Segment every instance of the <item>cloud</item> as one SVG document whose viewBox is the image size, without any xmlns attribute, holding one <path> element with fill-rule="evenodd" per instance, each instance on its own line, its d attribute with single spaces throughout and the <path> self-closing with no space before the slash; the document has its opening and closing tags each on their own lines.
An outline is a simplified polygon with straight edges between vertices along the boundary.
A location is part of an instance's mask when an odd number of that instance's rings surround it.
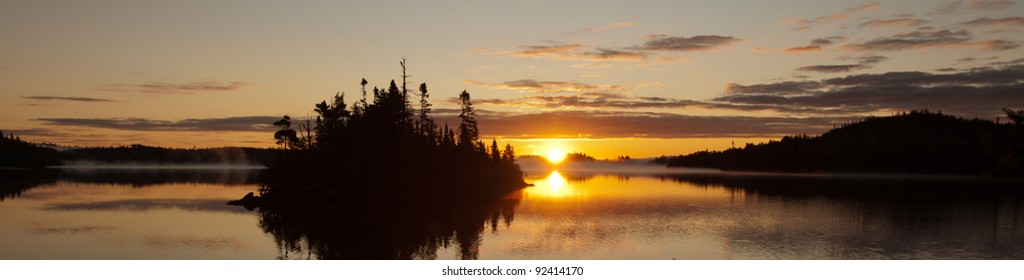
<svg viewBox="0 0 1024 280">
<path fill-rule="evenodd" d="M 144 118 L 41 118 L 36 120 L 48 125 L 100 128 L 123 130 L 146 131 L 273 131 L 272 123 L 281 117 L 261 116 L 243 116 L 241 117 L 216 118 L 198 119 L 188 119 L 177 121 L 152 120 Z"/>
<path fill-rule="evenodd" d="M 555 93 L 578 92 L 604 90 L 610 90 L 614 91 L 621 90 L 627 90 L 632 88 L 636 85 L 595 85 L 583 83 L 564 81 L 540 81 L 532 79 L 523 79 L 496 83 L 488 83 L 470 80 L 466 80 L 467 83 L 478 86 L 500 89 L 513 90 L 536 93 Z"/>
<path fill-rule="evenodd" d="M 788 81 L 776 83 L 748 85 L 730 85 L 722 96 L 710 100 L 736 105 L 775 106 L 779 112 L 793 111 L 816 111 L 824 113 L 849 114 L 869 113 L 881 111 L 923 109 L 940 110 L 966 116 L 991 116 L 998 113 L 998 107 L 1024 107 L 1024 73 L 1024 65 L 1017 64 L 1000 68 L 978 68 L 958 72 L 937 74 L 924 72 L 890 72 L 879 74 L 862 74 L 816 81 Z"/>
<path fill-rule="evenodd" d="M 1004 40 L 976 41 L 971 41 L 972 37 L 968 31 L 964 30 L 955 31 L 945 30 L 932 31 L 934 32 L 922 31 L 917 31 L 877 38 L 873 39 L 861 44 L 851 44 L 844 46 L 850 49 L 868 51 L 895 51 L 915 49 L 937 48 L 950 47 L 972 47 L 987 51 L 999 51 L 1013 49 L 1019 46 L 1017 43 Z"/>
<path fill-rule="evenodd" d="M 515 51 L 502 51 L 472 50 L 473 53 L 484 53 L 492 55 L 523 57 L 547 58 L 567 60 L 600 61 L 646 61 L 652 58 L 651 52 L 656 51 L 668 52 L 673 51 L 679 52 L 684 51 L 699 51 L 710 50 L 732 44 L 742 40 L 730 36 L 708 35 L 701 35 L 690 37 L 680 36 L 676 37 L 660 34 L 645 36 L 646 40 L 639 45 L 635 45 L 628 47 L 598 47 L 575 43 L 569 44 L 553 43 L 542 45 L 535 45 L 521 46 Z M 657 57 L 657 62 L 671 63 L 681 61 L 677 58 L 665 57 Z M 609 28 L 630 26 L 635 23 L 625 22 L 609 24 Z"/>
<path fill-rule="evenodd" d="M 1001 10 L 1015 5 L 1015 1 L 1005 0 L 972 0 L 967 3 L 966 7 L 970 9 L 993 10 Z"/>
<path fill-rule="evenodd" d="M 612 49 L 600 48 L 595 51 L 587 52 L 582 53 L 582 56 L 591 58 L 593 60 L 643 60 L 647 58 L 647 53 L 616 50 Z"/>
<path fill-rule="evenodd" d="M 860 24 L 861 27 L 913 27 L 921 25 L 929 21 L 913 18 L 894 18 L 896 19 L 877 20 L 873 20 Z"/>
<path fill-rule="evenodd" d="M 711 50 L 720 47 L 727 46 L 742 40 L 731 36 L 707 35 L 699 35 L 691 37 L 679 36 L 655 35 L 651 35 L 646 42 L 641 45 L 639 49 L 655 51 L 698 51 Z"/>
<path fill-rule="evenodd" d="M 478 112 L 477 119 L 481 127 L 481 132 L 484 138 L 503 137 L 537 137 L 541 138 L 560 137 L 614 138 L 637 137 L 668 138 L 737 137 L 775 137 L 803 133 L 819 133 L 831 128 L 833 122 L 847 122 L 847 118 L 833 118 L 815 117 L 807 118 L 785 117 L 709 116 L 695 116 L 669 113 L 631 112 L 603 110 L 560 110 L 545 112 L 529 113 L 489 112 Z M 454 117 L 447 122 L 458 123 Z"/>
<path fill-rule="evenodd" d="M 49 96 L 21 96 L 21 98 L 26 99 L 34 100 L 55 101 L 62 101 L 85 102 L 116 102 L 118 101 L 107 99 L 96 98 L 82 97 L 71 97 Z"/>
<path fill-rule="evenodd" d="M 972 0 L 963 5 L 965 9 L 997 11 L 1005 9 L 1015 5 L 1015 1 L 1005 0 Z M 940 14 L 948 14 L 957 13 L 964 1 L 960 0 L 952 1 L 944 5 L 936 11 Z"/>
<path fill-rule="evenodd" d="M 653 108 L 673 108 L 704 107 L 703 102 L 688 100 L 681 100 L 657 97 L 628 97 L 623 94 L 598 92 L 588 92 L 574 95 L 548 96 L 528 96 L 511 99 L 482 99 L 474 100 L 474 104 L 482 105 L 509 106 L 552 109 L 630 109 Z M 458 104 L 456 97 L 446 101 L 452 104 Z"/>
<path fill-rule="evenodd" d="M 1011 65 L 1024 64 L 1024 58 L 1020 58 L 1018 59 L 1007 61 L 1003 61 L 993 62 L 989 63 L 989 65 L 998 66 L 1004 66 Z"/>
<path fill-rule="evenodd" d="M 881 8 L 881 5 L 877 3 L 872 3 L 868 4 L 865 4 L 850 8 L 845 11 L 848 13 L 857 13 L 866 11 L 871 10 L 875 10 Z"/>
<path fill-rule="evenodd" d="M 122 92 L 164 93 L 167 94 L 193 94 L 201 92 L 227 92 L 240 90 L 248 85 L 248 83 L 240 82 L 203 82 L 181 83 L 164 83 L 154 82 L 156 83 L 136 84 L 108 84 L 97 86 L 96 89 L 101 91 Z"/>
<path fill-rule="evenodd" d="M 855 59 L 860 61 L 854 64 L 824 65 L 816 65 L 800 67 L 795 71 L 829 73 L 840 73 L 871 68 L 876 64 L 888 59 L 887 57 L 881 56 L 866 56 Z"/>
<path fill-rule="evenodd" d="M 574 52 L 585 47 L 581 44 L 553 44 L 551 45 L 540 45 L 522 46 L 519 51 L 514 54 L 515 56 L 528 57 L 552 57 L 561 58 L 573 56 Z"/>
<path fill-rule="evenodd" d="M 521 57 L 540 57 L 558 59 L 573 59 L 599 61 L 634 60 L 643 60 L 647 58 L 647 54 L 642 52 L 604 48 L 599 48 L 589 51 L 583 51 L 586 46 L 579 44 L 555 44 L 551 45 L 542 45 L 522 46 L 519 51 L 511 53 L 512 56 Z M 508 52 L 496 52 L 496 54 L 508 54 Z"/>
<path fill-rule="evenodd" d="M 817 17 L 813 19 L 809 19 L 801 18 L 784 20 L 783 23 L 793 25 L 799 25 L 795 30 L 799 31 L 803 30 L 807 30 L 815 26 L 828 25 L 834 24 L 840 21 L 851 17 L 851 15 L 868 11 L 879 9 L 882 5 L 875 3 L 870 4 L 865 4 L 846 9 L 842 11 L 827 15 Z"/>
<path fill-rule="evenodd" d="M 785 50 L 784 51 L 788 53 L 793 53 L 814 52 L 819 52 L 822 50 L 821 46 L 815 45 L 807 45 L 809 46 L 804 46 L 792 47 Z"/>
<path fill-rule="evenodd" d="M 829 73 L 839 73 L 870 68 L 870 66 L 862 64 L 841 64 L 839 65 L 819 65 L 805 66 L 797 68 L 796 71 L 812 72 Z"/>
<path fill-rule="evenodd" d="M 820 88 L 820 83 L 812 81 L 785 81 L 783 82 L 764 84 L 747 85 L 733 84 L 728 84 L 726 88 L 726 93 L 733 95 L 740 94 L 758 94 L 767 92 L 780 95 L 802 95 L 811 93 Z"/>
<path fill-rule="evenodd" d="M 633 22 L 614 22 L 609 24 L 608 23 L 608 27 L 615 27 L 622 28 L 631 27 L 636 25 L 639 23 Z"/>
<path fill-rule="evenodd" d="M 846 37 L 840 36 L 830 36 L 832 37 L 819 38 L 813 39 L 809 44 L 805 46 L 801 46 L 793 47 L 786 49 L 785 52 L 792 53 L 815 52 L 821 51 L 822 47 L 834 44 L 839 41 L 846 40 Z"/>
<path fill-rule="evenodd" d="M 965 25 L 976 26 L 991 26 L 995 25 L 1010 26 L 1024 26 L 1024 18 L 1020 17 L 991 18 L 985 17 L 976 19 L 970 21 L 964 22 Z"/>
</svg>

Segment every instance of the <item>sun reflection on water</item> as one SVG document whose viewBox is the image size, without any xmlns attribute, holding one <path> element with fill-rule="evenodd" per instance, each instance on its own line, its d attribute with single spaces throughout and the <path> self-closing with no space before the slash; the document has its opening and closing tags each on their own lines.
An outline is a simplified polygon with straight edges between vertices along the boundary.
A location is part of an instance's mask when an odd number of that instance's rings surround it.
<svg viewBox="0 0 1024 280">
<path fill-rule="evenodd" d="M 559 171 L 552 171 L 548 176 L 541 180 L 537 180 L 533 181 L 534 187 L 527 189 L 526 192 L 530 194 L 547 197 L 555 197 L 557 198 L 571 196 L 575 194 L 572 186 Z"/>
</svg>

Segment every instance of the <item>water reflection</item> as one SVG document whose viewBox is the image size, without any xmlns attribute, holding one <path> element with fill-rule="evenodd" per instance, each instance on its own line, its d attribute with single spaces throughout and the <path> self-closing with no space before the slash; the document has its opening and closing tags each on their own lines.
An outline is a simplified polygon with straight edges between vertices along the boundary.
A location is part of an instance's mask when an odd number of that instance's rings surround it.
<svg viewBox="0 0 1024 280">
<path fill-rule="evenodd" d="M 558 174 L 567 179 L 566 188 L 573 191 L 573 197 L 550 195 L 550 188 L 532 188 L 525 191 L 526 198 L 517 210 L 518 221 L 503 234 L 483 237 L 490 241 L 482 249 L 489 253 L 480 257 L 494 259 L 803 259 L 1024 259 L 1024 211 L 1021 207 L 1024 197 L 1020 182 L 948 177 L 856 176 L 787 176 L 760 174 L 694 174 L 654 176 L 633 176 L 581 174 L 563 171 Z M 551 179 L 551 175 L 531 179 L 538 186 Z"/>
<path fill-rule="evenodd" d="M 321 205 L 317 211 L 311 211 L 307 208 L 264 207 L 259 210 L 261 229 L 273 235 L 279 250 L 278 259 L 436 259 L 439 249 L 456 248 L 459 259 L 479 259 L 482 232 L 489 226 L 492 232 L 498 232 L 499 222 L 507 227 L 513 223 L 516 208 L 522 194 L 518 191 L 504 197 L 496 199 L 456 199 L 434 198 L 412 199 L 395 198 L 371 200 L 367 199 L 357 199 L 341 202 L 337 205 Z"/>
<path fill-rule="evenodd" d="M 1024 259 L 1024 186 L 1020 182 L 947 177 L 781 175 L 736 173 L 647 175 L 606 173 L 538 172 L 526 180 L 535 185 L 499 199 L 462 199 L 439 197 L 352 199 L 327 204 L 248 210 L 223 204 L 259 187 L 257 172 L 233 170 L 51 170 L 42 172 L 6 171 L 0 181 L 0 259 L 511 259 Z"/>
<path fill-rule="evenodd" d="M 259 230 L 255 213 L 225 205 L 225 201 L 258 188 L 254 183 L 259 170 L 219 169 L 189 170 L 123 169 L 76 170 L 4 171 L 0 181 L 0 237 L 0 259 L 263 259 L 274 258 L 273 241 Z"/>
<path fill-rule="evenodd" d="M 536 195 L 555 198 L 565 197 L 574 195 L 573 189 L 559 171 L 552 171 L 542 180 L 537 180 L 533 182 L 534 186 L 526 191 L 531 195 Z"/>
</svg>

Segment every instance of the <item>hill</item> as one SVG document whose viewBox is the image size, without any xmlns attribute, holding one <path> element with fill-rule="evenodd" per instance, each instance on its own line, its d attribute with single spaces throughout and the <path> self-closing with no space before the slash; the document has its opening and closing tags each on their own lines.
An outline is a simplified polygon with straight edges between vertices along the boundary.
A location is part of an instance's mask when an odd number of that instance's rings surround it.
<svg viewBox="0 0 1024 280">
<path fill-rule="evenodd" d="M 780 140 L 721 151 L 704 151 L 681 156 L 659 158 L 658 161 L 672 167 L 698 167 L 737 171 L 903 173 L 922 174 L 949 174 L 1006 177 L 1021 177 L 1024 169 L 1024 139 L 1024 125 L 1019 117 L 1023 112 L 1005 109 L 1014 123 L 997 123 L 989 120 L 969 119 L 925 111 L 914 111 L 887 117 L 874 117 L 841 126 L 816 137 L 802 135 L 785 137 Z"/>
<path fill-rule="evenodd" d="M 23 141 L 18 137 L 11 134 L 4 136 L 0 131 L 0 168 L 41 168 L 50 165 L 60 164 L 61 153 L 51 148 L 42 147 L 34 144 Z"/>
</svg>

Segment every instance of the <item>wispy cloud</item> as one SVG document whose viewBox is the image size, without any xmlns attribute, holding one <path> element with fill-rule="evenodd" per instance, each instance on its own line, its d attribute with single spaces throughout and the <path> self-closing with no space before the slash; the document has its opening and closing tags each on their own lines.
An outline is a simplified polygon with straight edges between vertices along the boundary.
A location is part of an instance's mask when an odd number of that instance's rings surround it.
<svg viewBox="0 0 1024 280">
<path fill-rule="evenodd" d="M 509 55 L 517 57 L 528 57 L 570 60 L 601 61 L 643 60 L 647 58 L 647 54 L 642 52 L 605 48 L 597 48 L 590 50 L 585 50 L 587 46 L 580 44 L 553 44 L 549 45 L 538 45 L 522 46 L 519 50 L 512 52 L 503 51 L 491 52 L 491 54 L 502 55 Z"/>
<path fill-rule="evenodd" d="M 583 83 L 566 81 L 540 81 L 532 79 L 517 80 L 495 83 L 490 83 L 468 80 L 466 82 L 473 85 L 501 89 L 516 90 L 525 92 L 538 93 L 557 93 L 578 92 L 602 90 L 626 90 L 632 88 L 634 85 L 595 85 Z"/>
<path fill-rule="evenodd" d="M 966 30 L 953 31 L 949 30 L 939 30 L 930 32 L 926 31 L 917 31 L 876 38 L 860 44 L 849 44 L 843 47 L 855 50 L 872 51 L 894 51 L 933 48 L 958 47 L 969 47 L 976 48 L 987 51 L 1000 51 L 1014 49 L 1018 47 L 1018 43 L 1005 40 L 972 41 L 972 35 Z"/>
<path fill-rule="evenodd" d="M 822 51 L 822 47 L 818 45 L 810 45 L 806 46 L 800 46 L 788 48 L 784 52 L 791 53 L 797 53 L 814 52 L 818 52 Z"/>
<path fill-rule="evenodd" d="M 610 27 L 614 27 L 623 28 L 636 26 L 639 23 L 635 22 L 626 21 L 622 21 L 620 22 L 614 22 L 609 24 L 608 26 Z"/>
<path fill-rule="evenodd" d="M 798 26 L 795 30 L 807 30 L 819 26 L 836 24 L 851 17 L 852 15 L 872 10 L 880 9 L 881 5 L 876 3 L 866 4 L 846 9 L 845 10 L 827 15 L 820 16 L 812 19 L 801 18 L 784 20 L 783 23 Z"/>
<path fill-rule="evenodd" d="M 55 101 L 62 101 L 85 102 L 117 102 L 117 101 L 109 99 L 96 98 L 84 97 L 74 97 L 52 96 L 21 96 L 21 98 L 26 99 L 34 100 Z"/>
<path fill-rule="evenodd" d="M 646 59 L 648 55 L 646 53 L 640 52 L 618 50 L 612 49 L 600 48 L 594 51 L 585 52 L 580 55 L 590 58 L 593 60 L 642 60 Z"/>
<path fill-rule="evenodd" d="M 121 130 L 144 131 L 268 131 L 273 130 L 272 123 L 281 118 L 268 116 L 244 116 L 239 117 L 196 119 L 188 119 L 177 121 L 154 120 L 143 118 L 40 118 L 36 120 L 48 125 L 100 128 Z"/>
<path fill-rule="evenodd" d="M 943 14 L 949 14 L 958 12 L 961 8 L 976 10 L 992 10 L 992 11 L 1005 9 L 1015 5 L 1015 1 L 1005 0 L 972 0 L 965 3 L 963 0 L 957 0 L 946 3 L 938 9 L 938 13 Z"/>
<path fill-rule="evenodd" d="M 742 40 L 731 36 L 709 35 L 700 35 L 691 37 L 681 36 L 670 36 L 662 34 L 645 36 L 645 41 L 626 47 L 610 47 L 587 45 L 579 43 L 564 43 L 550 42 L 546 44 L 521 46 L 515 51 L 472 49 L 469 53 L 481 53 L 500 56 L 527 57 L 587 61 L 651 61 L 669 63 L 681 61 L 679 58 L 658 56 L 654 52 L 664 52 L 706 51 L 733 44 Z M 623 22 L 608 26 L 629 26 L 633 23 Z"/>
<path fill-rule="evenodd" d="M 966 3 L 966 7 L 970 9 L 993 10 L 1001 10 L 1015 5 L 1015 2 L 1010 0 L 972 0 Z"/>
<path fill-rule="evenodd" d="M 203 92 L 225 92 L 236 91 L 241 89 L 248 85 L 248 83 L 240 82 L 202 82 L 180 83 L 163 83 L 158 82 L 154 83 L 134 84 L 108 84 L 97 86 L 96 89 L 101 91 L 124 92 L 162 93 L 171 94 L 193 94 Z"/>
<path fill-rule="evenodd" d="M 1020 17 L 991 18 L 985 17 L 980 18 L 965 22 L 964 24 L 972 26 L 1024 26 L 1024 18 Z"/>
<path fill-rule="evenodd" d="M 658 97 L 628 97 L 623 94 L 598 92 L 589 92 L 573 95 L 545 96 L 541 95 L 520 97 L 509 99 L 482 99 L 474 100 L 474 104 L 483 105 L 508 106 L 534 108 L 557 109 L 621 109 L 668 108 L 707 107 L 702 102 L 689 100 L 682 100 Z M 452 104 L 458 104 L 458 99 L 453 98 L 446 101 Z"/>
<path fill-rule="evenodd" d="M 565 110 L 559 111 L 520 114 L 510 113 L 482 113 L 478 117 L 484 137 L 567 137 L 612 138 L 635 137 L 668 138 L 737 137 L 772 137 L 804 133 L 820 133 L 830 128 L 837 118 L 816 118 L 725 116 L 697 116 L 666 113 L 610 111 L 606 110 L 589 111 L 584 110 Z"/>
<path fill-rule="evenodd" d="M 801 46 L 793 47 L 786 49 L 785 52 L 790 53 L 817 52 L 822 50 L 822 47 L 834 44 L 841 41 L 846 40 L 846 37 L 840 36 L 830 36 L 832 37 L 819 38 L 813 39 L 809 44 L 805 46 Z"/>
<path fill-rule="evenodd" d="M 928 22 L 928 21 L 922 19 L 912 18 L 906 18 L 883 19 L 873 20 L 860 24 L 861 27 L 914 27 L 919 26 Z"/>
<path fill-rule="evenodd" d="M 518 52 L 514 53 L 515 56 L 530 57 L 571 57 L 578 50 L 579 50 L 585 47 L 581 44 L 552 44 L 548 45 L 538 45 L 522 46 Z"/>
<path fill-rule="evenodd" d="M 841 73 L 871 68 L 876 64 L 889 59 L 883 56 L 866 56 L 847 60 L 856 60 L 859 62 L 852 64 L 822 65 L 816 65 L 800 67 L 795 70 L 799 71 L 811 72 L 830 73 Z"/>
<path fill-rule="evenodd" d="M 989 65 L 998 66 L 1004 66 L 1011 65 L 1024 64 L 1024 58 L 1018 58 L 1020 59 L 1016 59 L 1008 61 L 1001 61 L 993 62 L 989 63 Z"/>
<path fill-rule="evenodd" d="M 710 50 L 721 47 L 730 45 L 742 40 L 731 36 L 709 35 L 700 35 L 689 37 L 682 36 L 650 35 L 648 40 L 641 45 L 638 49 L 656 51 L 701 51 Z"/>
</svg>

